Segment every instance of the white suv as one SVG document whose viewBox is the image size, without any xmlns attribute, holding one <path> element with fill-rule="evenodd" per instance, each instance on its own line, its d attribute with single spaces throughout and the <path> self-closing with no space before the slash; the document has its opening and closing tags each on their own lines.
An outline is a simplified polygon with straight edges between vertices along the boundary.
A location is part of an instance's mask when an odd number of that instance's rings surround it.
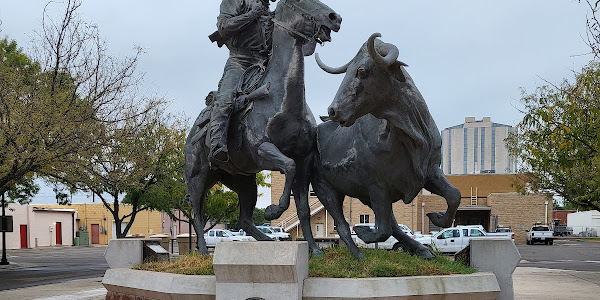
<svg viewBox="0 0 600 300">
<path fill-rule="evenodd" d="M 284 241 L 291 240 L 290 235 L 282 231 L 284 230 L 280 227 L 274 227 L 274 228 L 266 226 L 257 226 L 257 228 L 271 238 L 275 239 L 273 240 Z M 280 232 L 276 229 L 281 228 L 281 232 Z"/>
</svg>

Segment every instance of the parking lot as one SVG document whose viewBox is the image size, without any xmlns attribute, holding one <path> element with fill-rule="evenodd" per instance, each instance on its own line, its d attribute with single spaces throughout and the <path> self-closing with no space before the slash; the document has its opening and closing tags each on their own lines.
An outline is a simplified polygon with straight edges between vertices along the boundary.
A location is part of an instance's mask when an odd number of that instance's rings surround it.
<svg viewBox="0 0 600 300">
<path fill-rule="evenodd" d="M 586 271 L 600 272 L 600 241 L 595 242 L 587 241 L 583 241 L 575 239 L 560 239 L 555 241 L 554 245 L 535 244 L 533 245 L 516 245 L 522 257 L 522 262 L 518 265 L 521 267 L 531 267 L 557 269 L 567 270 Z"/>
</svg>

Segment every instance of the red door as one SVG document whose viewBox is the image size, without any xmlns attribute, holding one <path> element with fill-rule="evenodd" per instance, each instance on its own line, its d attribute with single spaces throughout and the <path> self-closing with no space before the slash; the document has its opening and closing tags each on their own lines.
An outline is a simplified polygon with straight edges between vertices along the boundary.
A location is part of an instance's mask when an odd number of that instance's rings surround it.
<svg viewBox="0 0 600 300">
<path fill-rule="evenodd" d="M 21 248 L 28 248 L 27 231 L 27 225 L 20 225 L 20 234 Z"/>
<path fill-rule="evenodd" d="M 94 244 L 99 244 L 99 224 L 92 224 L 91 227 L 91 235 L 92 235 L 91 239 L 91 243 Z"/>
<path fill-rule="evenodd" d="M 62 229 L 61 222 L 56 222 L 55 231 L 56 229 L 56 245 L 62 245 Z"/>
</svg>

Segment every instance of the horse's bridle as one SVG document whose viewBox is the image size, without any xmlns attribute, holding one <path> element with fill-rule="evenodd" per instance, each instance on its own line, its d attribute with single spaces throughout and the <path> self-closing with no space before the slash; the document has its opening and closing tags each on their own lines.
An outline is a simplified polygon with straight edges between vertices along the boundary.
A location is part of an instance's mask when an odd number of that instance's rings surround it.
<svg viewBox="0 0 600 300">
<path fill-rule="evenodd" d="M 278 26 L 292 34 L 300 37 L 309 42 L 316 41 L 316 37 L 320 31 L 320 25 L 313 16 L 300 7 L 289 3 L 285 0 L 283 0 L 281 4 L 289 8 L 291 11 L 309 21 L 313 24 L 313 35 L 311 36 L 306 35 L 290 27 L 286 24 L 274 18 L 272 20 L 274 24 Z"/>
</svg>

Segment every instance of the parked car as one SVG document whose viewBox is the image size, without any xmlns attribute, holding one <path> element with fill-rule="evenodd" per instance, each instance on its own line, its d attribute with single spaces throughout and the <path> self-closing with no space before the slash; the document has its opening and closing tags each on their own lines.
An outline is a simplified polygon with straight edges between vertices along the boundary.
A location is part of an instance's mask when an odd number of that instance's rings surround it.
<svg viewBox="0 0 600 300">
<path fill-rule="evenodd" d="M 262 231 L 269 237 L 275 240 L 280 241 L 286 241 L 291 240 L 290 236 L 288 233 L 284 232 L 278 232 L 267 226 L 257 226 L 258 229 Z"/>
<path fill-rule="evenodd" d="M 465 226 L 458 226 L 445 229 L 431 236 L 426 236 L 415 239 L 423 244 L 439 250 L 446 253 L 455 253 L 465 248 L 469 244 L 469 240 L 475 237 L 479 238 L 488 237 L 493 238 L 514 239 L 514 232 L 490 233 L 486 232 L 482 225 L 469 225 Z"/>
<path fill-rule="evenodd" d="M 207 246 L 211 248 L 215 247 L 217 243 L 221 242 L 232 241 L 255 241 L 255 239 L 249 236 L 244 236 L 234 235 L 231 231 L 223 229 L 212 229 L 205 233 L 204 236 Z"/>
<path fill-rule="evenodd" d="M 572 227 L 568 227 L 565 225 L 558 225 L 553 227 L 553 235 L 556 236 L 569 236 L 573 234 L 573 229 Z"/>
<path fill-rule="evenodd" d="M 497 227 L 495 232 L 499 233 L 504 232 L 512 232 L 512 231 L 510 226 L 504 227 L 506 226 L 499 226 Z"/>
<path fill-rule="evenodd" d="M 271 226 L 268 228 L 271 228 L 274 232 L 279 233 L 285 233 L 284 229 L 281 227 L 275 227 Z"/>
<path fill-rule="evenodd" d="M 352 229 L 352 238 L 357 245 L 357 246 L 365 248 L 375 248 L 393 250 L 401 250 L 400 244 L 396 238 L 391 235 L 386 241 L 377 243 L 373 243 L 367 244 L 356 235 L 354 231 L 354 227 L 360 226 L 364 226 L 369 227 L 373 232 L 375 229 L 375 223 L 360 223 L 354 225 Z M 401 227 L 402 231 L 412 238 L 414 239 L 415 235 L 409 227 L 403 224 L 397 224 Z"/>
<path fill-rule="evenodd" d="M 553 235 L 553 231 L 546 225 L 533 225 L 530 230 L 527 230 L 527 238 L 526 243 L 529 245 L 539 242 L 552 245 L 554 239 Z"/>
<path fill-rule="evenodd" d="M 283 227 L 272 226 L 268 226 L 271 230 L 277 234 L 281 235 L 282 239 L 281 237 L 280 240 L 291 240 L 291 238 L 289 234 L 284 231 Z"/>
</svg>

